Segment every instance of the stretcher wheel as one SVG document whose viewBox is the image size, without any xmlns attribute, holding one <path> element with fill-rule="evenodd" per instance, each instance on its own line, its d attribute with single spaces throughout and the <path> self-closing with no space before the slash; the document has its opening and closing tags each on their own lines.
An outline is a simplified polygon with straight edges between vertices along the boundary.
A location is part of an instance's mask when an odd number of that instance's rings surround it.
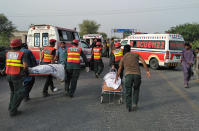
<svg viewBox="0 0 199 131">
<path fill-rule="evenodd" d="M 101 96 L 100 101 L 101 105 L 103 102 L 103 96 Z"/>
</svg>

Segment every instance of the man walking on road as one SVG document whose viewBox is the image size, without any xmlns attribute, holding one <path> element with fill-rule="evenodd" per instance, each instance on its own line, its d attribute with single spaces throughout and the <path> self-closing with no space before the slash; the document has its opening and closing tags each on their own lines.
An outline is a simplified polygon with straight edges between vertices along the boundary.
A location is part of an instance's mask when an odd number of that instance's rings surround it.
<svg viewBox="0 0 199 131">
<path fill-rule="evenodd" d="M 96 45 L 96 47 L 94 47 L 92 53 L 92 57 L 94 60 L 94 66 L 95 74 L 96 78 L 100 78 L 99 77 L 102 72 L 104 68 L 104 65 L 102 59 L 102 53 L 101 42 L 97 42 Z"/>
<path fill-rule="evenodd" d="M 124 50 L 129 53 L 126 53 L 120 62 L 119 69 L 116 77 L 116 81 L 120 75 L 123 67 L 125 71 L 125 86 L 126 90 L 125 94 L 126 98 L 126 106 L 129 112 L 132 110 L 135 111 L 137 110 L 138 100 L 139 102 L 139 96 L 141 81 L 141 72 L 139 66 L 139 61 L 141 61 L 144 66 L 145 70 L 146 70 L 146 74 L 148 78 L 150 77 L 150 73 L 148 68 L 145 62 L 142 57 L 138 54 L 136 53 L 132 53 L 130 52 L 131 48 L 130 45 L 125 45 Z M 132 104 L 132 86 L 134 90 L 133 93 L 133 107 Z"/>
<path fill-rule="evenodd" d="M 26 76 L 25 75 L 24 80 L 25 95 L 24 99 L 26 102 L 30 100 L 29 94 L 33 86 L 35 81 L 35 77 L 33 76 Z M 25 43 L 21 45 L 23 46 L 22 47 L 20 51 L 23 51 L 27 56 L 27 66 L 30 67 L 35 67 L 37 64 L 36 60 L 34 56 L 30 50 L 28 48 L 27 44 Z"/>
<path fill-rule="evenodd" d="M 67 49 L 65 43 L 66 42 L 62 42 L 61 41 L 60 46 L 57 51 L 56 54 L 56 59 L 54 59 L 58 61 L 58 64 L 61 64 L 65 66 L 66 68 L 66 65 L 67 61 L 66 63 L 67 56 L 66 52 L 67 54 Z"/>
<path fill-rule="evenodd" d="M 24 73 L 27 77 L 28 73 L 28 69 L 27 60 L 28 59 L 27 54 L 22 51 L 20 51 L 22 42 L 18 39 L 16 39 L 11 41 L 10 46 L 12 49 L 6 53 L 6 71 L 7 77 L 9 84 L 11 92 L 9 107 L 10 116 L 14 116 L 18 114 L 19 114 L 18 109 L 19 105 L 20 105 L 22 100 L 23 100 L 25 94 L 25 90 L 23 86 L 23 80 Z"/>
<path fill-rule="evenodd" d="M 67 77 L 65 81 L 65 85 L 66 95 L 68 95 L 72 98 L 74 95 L 76 89 L 77 83 L 78 77 L 79 79 L 80 69 L 80 56 L 82 57 L 85 63 L 86 67 L 86 71 L 89 72 L 89 68 L 88 65 L 89 65 L 88 61 L 81 48 L 79 46 L 78 48 L 79 41 L 77 40 L 73 40 L 72 45 L 73 43 L 73 46 L 67 49 L 67 60 L 66 73 Z"/>
<path fill-rule="evenodd" d="M 44 64 L 53 64 L 54 62 L 55 57 L 56 53 L 56 49 L 54 48 L 56 41 L 55 39 L 51 39 L 50 42 L 50 46 L 45 47 L 43 51 L 43 55 L 42 59 Z M 43 89 L 43 97 L 47 97 L 49 96 L 48 91 L 48 87 L 50 86 L 52 92 L 57 91 L 57 88 L 54 87 L 53 78 L 50 74 L 49 77 L 48 75 Z"/>
<path fill-rule="evenodd" d="M 191 46 L 190 43 L 186 42 L 185 45 L 185 49 L 183 50 L 181 58 L 182 58 L 182 65 L 184 76 L 184 86 L 185 88 L 189 88 L 189 83 L 188 83 L 191 77 L 192 73 L 192 66 L 194 63 L 194 53 L 192 49 L 191 50 Z"/>
</svg>

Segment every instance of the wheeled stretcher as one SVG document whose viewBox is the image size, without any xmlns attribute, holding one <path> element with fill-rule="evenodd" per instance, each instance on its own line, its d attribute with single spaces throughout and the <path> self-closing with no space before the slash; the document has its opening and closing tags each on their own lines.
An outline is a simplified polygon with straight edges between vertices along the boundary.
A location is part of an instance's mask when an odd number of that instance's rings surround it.
<svg viewBox="0 0 199 131">
<path fill-rule="evenodd" d="M 108 95 L 109 99 L 109 103 L 110 101 L 111 94 L 112 95 L 114 95 L 114 99 L 116 95 L 119 95 L 120 99 L 119 97 L 119 103 L 122 104 L 123 102 L 123 89 L 121 84 L 117 89 L 111 88 L 107 86 L 106 82 L 104 82 L 102 88 L 102 90 L 100 102 L 103 103 L 104 101 L 104 96 L 107 95 Z"/>
</svg>

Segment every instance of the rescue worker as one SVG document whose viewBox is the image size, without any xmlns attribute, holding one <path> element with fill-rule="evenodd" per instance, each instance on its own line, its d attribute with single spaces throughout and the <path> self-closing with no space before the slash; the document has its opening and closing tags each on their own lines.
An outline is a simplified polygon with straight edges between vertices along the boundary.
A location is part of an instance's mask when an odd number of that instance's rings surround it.
<svg viewBox="0 0 199 131">
<path fill-rule="evenodd" d="M 53 64 L 54 62 L 55 57 L 56 53 L 56 49 L 54 48 L 55 46 L 56 41 L 55 39 L 51 39 L 50 42 L 50 46 L 48 46 L 44 47 L 43 51 L 43 55 L 42 60 L 44 64 Z M 49 96 L 48 91 L 48 87 L 50 86 L 52 92 L 58 91 L 56 90 L 58 89 L 54 87 L 53 78 L 50 74 L 49 77 L 48 75 L 43 89 L 43 97 L 47 97 Z"/>
<path fill-rule="evenodd" d="M 184 76 L 184 86 L 185 88 L 189 88 L 189 81 L 192 75 L 192 67 L 194 63 L 194 53 L 189 42 L 186 42 L 185 44 L 185 48 L 182 52 L 182 57 L 181 55 L 182 61 L 182 65 Z"/>
<path fill-rule="evenodd" d="M 92 57 L 94 60 L 94 69 L 96 78 L 100 78 L 99 77 L 102 72 L 104 68 L 104 65 L 102 59 L 102 51 L 101 42 L 97 42 L 96 45 L 97 46 L 93 48 L 92 53 Z"/>
<path fill-rule="evenodd" d="M 30 99 L 29 94 L 33 86 L 35 81 L 35 77 L 33 76 L 25 76 L 24 79 L 25 96 L 24 98 L 25 102 L 29 101 Z M 27 54 L 27 59 L 28 57 L 27 62 L 27 66 L 29 67 L 33 67 L 37 65 L 36 59 L 35 58 L 31 51 L 29 50 L 27 45 L 28 44 L 24 43 L 22 44 L 22 48 L 19 50 L 22 51 Z"/>
<path fill-rule="evenodd" d="M 65 81 L 65 87 L 66 95 L 72 98 L 74 95 L 76 89 L 77 83 L 78 77 L 79 79 L 80 71 L 80 56 L 82 57 L 85 63 L 86 67 L 86 71 L 89 72 L 88 61 L 81 48 L 79 46 L 78 48 L 79 41 L 77 40 L 73 40 L 72 43 L 73 46 L 69 48 L 67 48 L 67 60 L 66 73 L 67 77 Z"/>
<path fill-rule="evenodd" d="M 16 40 L 12 40 L 10 43 L 11 50 L 6 53 L 6 71 L 7 77 L 11 92 L 10 101 L 8 111 L 9 109 L 10 116 L 14 116 L 19 114 L 18 108 L 20 105 L 20 104 L 24 97 L 25 91 L 24 87 L 23 86 L 23 78 L 24 74 L 28 75 L 28 66 L 26 60 L 27 62 L 27 54 L 26 54 L 22 51 L 20 51 L 21 45 L 22 43 L 20 39 L 14 39 Z"/>
<path fill-rule="evenodd" d="M 144 66 L 145 70 L 146 70 L 146 74 L 148 78 L 150 77 L 150 73 L 148 68 L 147 65 L 143 59 L 140 55 L 136 53 L 130 53 L 131 47 L 130 45 L 125 45 L 124 48 L 125 51 L 127 52 L 121 60 L 120 63 L 118 72 L 116 77 L 116 81 L 117 81 L 123 68 L 124 68 L 125 72 L 125 85 L 126 93 L 125 91 L 126 101 L 126 106 L 129 112 L 132 110 L 135 111 L 137 110 L 137 107 L 139 99 L 139 94 L 141 82 L 141 73 L 139 65 L 139 61 L 141 61 Z M 133 93 L 133 107 L 132 104 L 132 86 L 134 90 Z"/>
<path fill-rule="evenodd" d="M 123 50 L 121 48 L 121 43 L 117 42 L 115 43 L 114 44 L 115 49 L 112 51 L 110 58 L 110 67 L 111 65 L 112 69 L 116 69 L 118 72 L 120 60 L 122 59 L 123 55 Z M 123 70 L 120 75 L 121 79 L 123 78 Z"/>
</svg>

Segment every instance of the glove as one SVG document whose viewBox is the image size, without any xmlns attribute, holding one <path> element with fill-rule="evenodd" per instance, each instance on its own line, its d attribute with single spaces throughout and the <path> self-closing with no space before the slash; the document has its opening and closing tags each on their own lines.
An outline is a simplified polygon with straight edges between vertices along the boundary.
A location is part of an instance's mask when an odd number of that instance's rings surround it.
<svg viewBox="0 0 199 131">
<path fill-rule="evenodd" d="M 86 67 L 86 72 L 89 72 L 90 71 L 89 67 Z"/>
</svg>

